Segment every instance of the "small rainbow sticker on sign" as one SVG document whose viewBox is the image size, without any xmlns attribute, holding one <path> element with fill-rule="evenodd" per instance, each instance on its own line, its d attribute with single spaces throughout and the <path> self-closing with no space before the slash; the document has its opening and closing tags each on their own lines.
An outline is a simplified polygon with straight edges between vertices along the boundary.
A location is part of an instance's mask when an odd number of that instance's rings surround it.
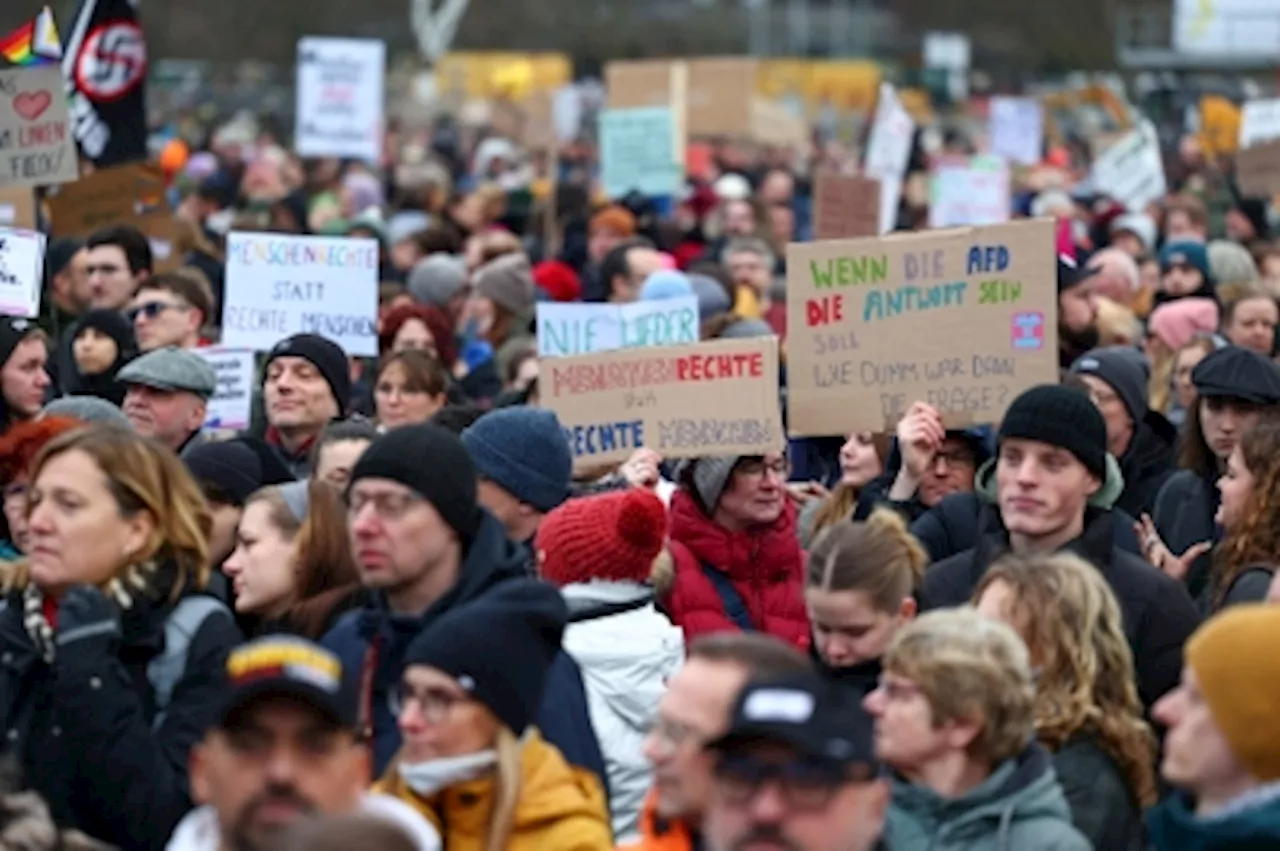
<svg viewBox="0 0 1280 851">
<path fill-rule="evenodd" d="M 46 5 L 37 17 L 7 36 L 0 38 L 0 56 L 11 66 L 27 67 L 51 64 L 59 62 L 62 56 L 61 44 L 52 12 Z"/>
<path fill-rule="evenodd" d="M 1020 312 L 1013 315 L 1011 327 L 1012 349 L 1019 351 L 1029 351 L 1042 349 L 1044 345 L 1045 323 L 1043 312 Z"/>
</svg>

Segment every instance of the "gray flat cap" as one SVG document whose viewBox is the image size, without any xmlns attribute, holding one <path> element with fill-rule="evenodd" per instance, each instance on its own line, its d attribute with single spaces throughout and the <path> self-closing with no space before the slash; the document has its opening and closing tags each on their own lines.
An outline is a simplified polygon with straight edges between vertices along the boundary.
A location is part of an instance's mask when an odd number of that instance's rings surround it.
<svg viewBox="0 0 1280 851">
<path fill-rule="evenodd" d="M 216 390 L 217 382 L 215 371 L 203 358 L 193 352 L 173 347 L 167 347 L 150 352 L 135 359 L 119 371 L 117 379 L 126 384 L 140 385 L 159 390 L 189 392 L 206 399 L 210 398 Z"/>
<path fill-rule="evenodd" d="M 42 416 L 68 417 L 89 424 L 99 424 L 119 426 L 132 430 L 132 424 L 120 408 L 111 402 L 96 396 L 74 395 L 65 397 L 49 402 L 42 410 Z"/>
</svg>

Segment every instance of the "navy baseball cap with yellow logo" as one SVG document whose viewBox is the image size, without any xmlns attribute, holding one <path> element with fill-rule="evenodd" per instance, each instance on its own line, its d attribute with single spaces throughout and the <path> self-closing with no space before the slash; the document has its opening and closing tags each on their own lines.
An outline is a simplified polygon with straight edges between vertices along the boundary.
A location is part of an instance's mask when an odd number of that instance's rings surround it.
<svg viewBox="0 0 1280 851">
<path fill-rule="evenodd" d="M 338 726 L 356 729 L 358 714 L 358 699 L 352 684 L 344 683 L 341 662 L 336 656 L 318 645 L 300 638 L 283 635 L 265 636 L 239 647 L 228 656 L 227 671 L 230 687 L 228 697 L 220 715 L 219 726 L 224 728 L 233 726 L 242 713 L 264 698 L 293 698 L 333 721 Z"/>
</svg>

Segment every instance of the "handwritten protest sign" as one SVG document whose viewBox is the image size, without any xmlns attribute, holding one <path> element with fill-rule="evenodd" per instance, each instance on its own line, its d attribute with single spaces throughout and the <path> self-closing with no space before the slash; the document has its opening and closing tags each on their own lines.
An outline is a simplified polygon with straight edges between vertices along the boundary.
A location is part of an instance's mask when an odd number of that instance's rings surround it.
<svg viewBox="0 0 1280 851">
<path fill-rule="evenodd" d="M 1090 179 L 1094 188 L 1115 198 L 1132 211 L 1144 211 L 1147 205 L 1163 197 L 1167 189 L 1157 132 L 1151 122 L 1144 121 L 1141 126 L 1128 132 L 1120 139 L 1106 148 L 1095 160 L 1090 173 Z"/>
<path fill-rule="evenodd" d="M 79 175 L 76 145 L 69 126 L 69 115 L 64 85 L 59 65 L 41 66 L 0 70 L 0 186 L 25 186 L 48 185 L 75 181 Z"/>
<path fill-rule="evenodd" d="M 1243 105 L 1239 134 L 1239 148 L 1244 149 L 1260 143 L 1280 138 L 1280 99 L 1250 100 Z"/>
<path fill-rule="evenodd" d="M 775 337 L 718 341 L 653 349 L 635 349 L 544 360 L 541 365 L 540 391 L 542 404 L 558 414 L 578 467 L 624 461 L 636 448 L 649 447 L 669 458 L 763 453 L 781 450 L 785 442 L 778 401 L 778 351 Z"/>
<path fill-rule="evenodd" d="M 695 343 L 699 340 L 699 314 L 696 296 L 622 304 L 580 304 L 538 303 L 536 320 L 539 357 L 559 357 L 649 346 L 661 346 Z"/>
<path fill-rule="evenodd" d="M 902 192 L 902 182 L 909 160 L 915 128 L 915 123 L 899 99 L 893 86 L 887 83 L 881 83 L 874 120 L 868 142 L 864 171 L 867 176 L 877 179 L 881 186 L 879 228 L 881 234 L 894 230 Z"/>
<path fill-rule="evenodd" d="M 1056 269 L 1053 222 L 1035 221 L 859 240 L 790 244 L 787 253 L 788 329 L 788 424 L 792 436 L 813 436 L 891 430 L 913 401 L 926 401 L 938 408 L 949 427 L 998 422 L 1011 400 L 1027 386 L 1057 382 Z"/>
<path fill-rule="evenodd" d="M 621 197 L 636 189 L 647 196 L 673 196 L 683 180 L 683 153 L 678 151 L 672 109 L 668 107 L 643 107 L 628 109 L 604 110 L 599 117 L 599 129 L 602 183 L 606 195 L 613 198 Z"/>
<path fill-rule="evenodd" d="M 1003 159 L 993 156 L 944 156 L 935 159 L 930 168 L 930 190 L 929 223 L 932 228 L 993 224 L 1009 221 L 1011 207 L 1010 170 Z"/>
<path fill-rule="evenodd" d="M 1280 137 L 1252 145 L 1237 152 L 1236 159 L 1236 178 L 1239 190 L 1245 197 L 1270 198 L 1280 191 Z"/>
<path fill-rule="evenodd" d="M 818 240 L 873 236 L 879 234 L 880 204 L 881 190 L 879 182 L 875 179 L 849 175 L 841 175 L 830 172 L 820 172 L 817 177 L 814 193 L 814 238 Z"/>
<path fill-rule="evenodd" d="M 39 313 L 43 277 L 46 240 L 45 235 L 37 231 L 6 228 L 0 228 L 0 314 L 9 316 L 36 317 Z"/>
<path fill-rule="evenodd" d="M 284 236 L 274 233 L 233 233 L 228 236 L 222 343 L 228 347 L 266 351 L 284 337 L 303 332 L 321 334 L 342 346 L 348 355 L 372 357 L 378 355 L 376 328 L 379 244 L 371 239 Z"/>
<path fill-rule="evenodd" d="M 999 97 L 991 98 L 989 128 L 992 154 L 1022 165 L 1036 165 L 1042 158 L 1044 127 L 1043 108 L 1035 98 Z"/>
<path fill-rule="evenodd" d="M 300 155 L 314 157 L 347 157 L 376 162 L 381 155 L 385 80 L 385 44 L 382 40 L 306 37 L 299 40 L 297 54 L 297 86 L 295 148 Z"/>
<path fill-rule="evenodd" d="M 248 349 L 231 349 L 223 347 L 205 347 L 194 350 L 214 369 L 217 379 L 217 387 L 213 396 L 208 401 L 204 428 L 237 431 L 249 428 L 255 371 L 254 352 Z"/>
<path fill-rule="evenodd" d="M 57 237 L 70 236 L 86 237 L 105 226 L 119 224 L 132 226 L 147 236 L 152 249 L 155 272 L 171 271 L 181 265 L 182 257 L 175 249 L 178 226 L 171 212 L 166 196 L 167 181 L 159 165 L 152 163 L 134 163 L 127 165 L 96 171 L 75 182 L 60 186 L 48 199 L 52 234 Z"/>
</svg>

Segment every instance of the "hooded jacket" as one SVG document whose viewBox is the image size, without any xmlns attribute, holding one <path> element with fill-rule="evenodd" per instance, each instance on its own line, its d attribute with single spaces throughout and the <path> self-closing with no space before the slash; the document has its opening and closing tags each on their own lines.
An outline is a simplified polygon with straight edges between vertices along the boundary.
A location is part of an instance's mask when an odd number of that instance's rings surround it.
<svg viewBox="0 0 1280 851">
<path fill-rule="evenodd" d="M 685 657 L 682 632 L 654 608 L 652 591 L 644 586 L 618 582 L 592 582 L 565 586 L 561 591 L 572 614 L 563 638 L 563 649 L 579 664 L 584 680 L 591 720 L 602 749 L 608 775 L 614 836 L 624 842 L 637 834 L 640 811 L 653 774 L 643 754 L 643 741 L 657 714 L 657 707 L 669 681 L 679 670 Z"/>
<path fill-rule="evenodd" d="M 528 577 L 526 555 L 506 537 L 503 527 L 486 510 L 479 529 L 463 559 L 457 583 L 421 615 L 403 615 L 390 612 L 382 592 L 372 592 L 369 605 L 344 615 L 320 643 L 340 658 L 345 676 L 352 680 L 365 701 L 366 697 L 361 686 L 365 664 L 372 664 L 371 693 L 366 696 L 372 712 L 374 771 L 382 772 L 400 746 L 400 733 L 387 699 L 390 690 L 398 684 L 403 672 L 405 650 L 427 623 L 457 605 L 480 596 L 500 582 Z M 574 661 L 563 652 L 558 655 L 549 673 L 537 725 L 573 764 L 588 768 L 605 782 L 604 762 L 590 722 L 582 678 Z"/>
<path fill-rule="evenodd" d="M 25 627 L 20 591 L 0 605 L 0 714 L 8 749 L 20 761 L 28 786 L 43 795 L 56 822 L 125 849 L 161 849 L 176 824 L 191 807 L 187 768 L 189 751 L 214 723 L 228 687 L 225 668 L 227 655 L 242 639 L 229 611 L 221 610 L 205 618 L 191 639 L 182 676 L 176 682 L 162 718 L 156 712 L 156 694 L 148 678 L 148 664 L 164 651 L 165 625 L 175 606 L 167 598 L 153 602 L 143 599 L 121 615 L 121 636 L 114 656 L 60 652 L 51 666 L 44 662 Z"/>
<path fill-rule="evenodd" d="M 614 845 L 609 826 L 608 806 L 599 781 L 588 772 L 570 766 L 559 751 L 532 729 L 524 736 L 521 759 L 521 781 L 511 834 L 506 847 L 510 851 L 611 851 Z M 394 769 L 375 785 L 374 790 L 406 802 L 438 827 L 447 851 L 485 851 L 495 793 L 494 773 L 446 788 L 428 799 L 420 798 Z"/>
<path fill-rule="evenodd" d="M 1177 431 L 1164 416 L 1154 411 L 1148 411 L 1146 416 L 1136 427 L 1126 450 L 1119 460 L 1120 468 L 1124 481 L 1124 489 L 1114 505 L 1135 518 L 1154 510 L 1158 493 L 1163 485 L 1174 472 L 1175 451 Z"/>
<path fill-rule="evenodd" d="M 1034 743 L 1012 760 L 998 767 L 986 781 L 957 799 L 947 799 L 932 790 L 894 776 L 892 797 L 886 822 L 886 845 L 894 851 L 1093 851 L 1089 842 L 1072 825 L 1068 807 L 1046 751 Z"/>
<path fill-rule="evenodd" d="M 1280 791 L 1274 786 L 1260 792 L 1255 800 L 1242 802 L 1228 813 L 1208 818 L 1198 817 L 1192 808 L 1190 800 L 1181 793 L 1170 796 L 1153 808 L 1147 815 L 1148 838 L 1151 851 L 1271 851 L 1280 845 Z"/>
<path fill-rule="evenodd" d="M 1149 706 L 1179 683 L 1181 674 L 1183 645 L 1201 620 L 1183 586 L 1138 557 L 1115 546 L 1114 521 L 1109 510 L 1087 509 L 1083 534 L 1063 548 L 1083 557 L 1098 568 L 1116 596 L 1123 616 L 1126 636 L 1133 651 L 1138 690 L 1145 706 Z M 974 549 L 952 556 L 927 568 L 923 584 L 922 596 L 928 608 L 966 605 L 987 568 L 1009 548 L 1008 534 L 1004 531 L 983 536 Z"/>
<path fill-rule="evenodd" d="M 672 497 L 670 508 L 670 547 L 675 567 L 674 584 L 664 603 L 673 621 L 684 630 L 686 643 L 701 634 L 738 630 L 715 583 L 705 571 L 712 570 L 727 578 L 741 599 L 754 629 L 778 637 L 802 649 L 810 644 L 810 630 L 803 599 L 804 558 L 797 539 L 795 507 L 788 500 L 778 519 L 768 527 L 735 533 L 722 528 L 700 510 L 691 495 L 680 489 Z"/>
</svg>

